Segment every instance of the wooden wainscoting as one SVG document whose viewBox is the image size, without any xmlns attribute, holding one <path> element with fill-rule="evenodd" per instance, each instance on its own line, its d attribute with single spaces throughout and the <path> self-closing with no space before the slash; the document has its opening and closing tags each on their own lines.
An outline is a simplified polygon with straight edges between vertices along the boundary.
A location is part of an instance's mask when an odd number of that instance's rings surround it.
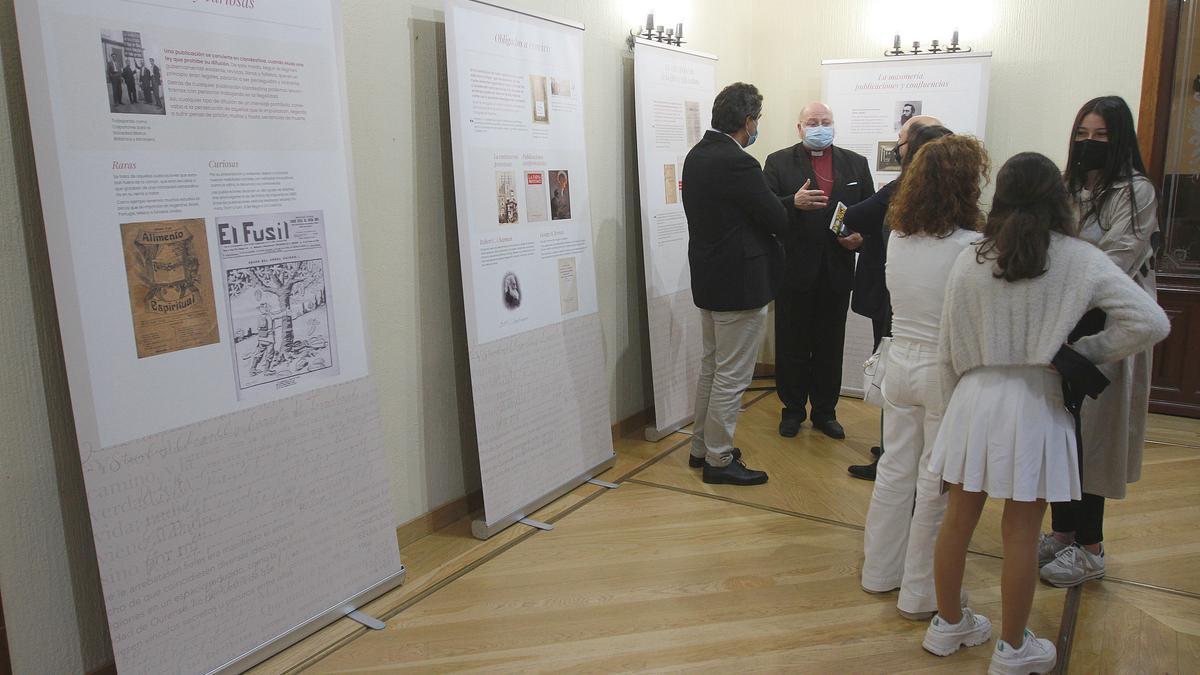
<svg viewBox="0 0 1200 675">
<path fill-rule="evenodd" d="M 1172 328 L 1170 336 L 1155 348 L 1154 357 L 1150 411 L 1160 413 L 1200 417 L 1200 288 L 1185 286 L 1161 286 L 1158 293 L 1159 302 L 1171 320 Z"/>
</svg>

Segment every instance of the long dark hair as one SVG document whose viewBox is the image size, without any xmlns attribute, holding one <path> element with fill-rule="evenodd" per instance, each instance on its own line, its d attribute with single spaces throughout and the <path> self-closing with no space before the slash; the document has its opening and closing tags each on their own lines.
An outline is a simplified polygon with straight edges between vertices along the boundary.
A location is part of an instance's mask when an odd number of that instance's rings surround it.
<svg viewBox="0 0 1200 675">
<path fill-rule="evenodd" d="M 1094 215 L 1098 215 L 1120 189 L 1114 189 L 1114 183 L 1131 180 L 1138 175 L 1145 175 L 1146 171 L 1137 141 L 1132 112 L 1124 99 L 1118 96 L 1103 96 L 1094 98 L 1083 105 L 1077 114 L 1072 129 L 1066 170 L 1063 175 L 1071 195 L 1079 195 L 1086 184 L 1088 171 L 1079 165 L 1075 141 L 1077 131 L 1087 115 L 1094 113 L 1104 120 L 1109 147 L 1106 164 L 1100 170 L 1099 179 L 1092 188 L 1092 198 L 1080 216 L 1081 223 Z M 1130 183 L 1131 215 L 1135 229 L 1137 208 L 1133 201 L 1133 191 Z M 1100 223 L 1104 229 L 1108 229 L 1105 223 Z"/>
<path fill-rule="evenodd" d="M 992 209 L 987 218 L 983 231 L 984 236 L 976 251 L 977 261 L 995 260 L 998 270 L 993 276 L 1010 282 L 1038 277 L 1045 273 L 1051 231 L 1073 236 L 1075 214 L 1057 166 L 1046 156 L 1034 152 L 1022 152 L 1010 158 L 998 171 Z"/>
</svg>

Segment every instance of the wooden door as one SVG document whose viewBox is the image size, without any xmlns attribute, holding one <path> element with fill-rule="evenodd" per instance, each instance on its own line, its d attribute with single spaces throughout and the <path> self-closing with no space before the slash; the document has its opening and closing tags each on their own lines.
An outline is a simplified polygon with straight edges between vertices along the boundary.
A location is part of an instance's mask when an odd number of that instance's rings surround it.
<svg viewBox="0 0 1200 675">
<path fill-rule="evenodd" d="M 1154 412 L 1200 417 L 1200 21 L 1199 0 L 1151 0 L 1138 135 L 1149 173 L 1160 193 L 1159 218 L 1163 236 L 1161 252 L 1156 262 L 1160 303 L 1172 321 L 1171 336 L 1155 348 L 1150 409 Z"/>
</svg>

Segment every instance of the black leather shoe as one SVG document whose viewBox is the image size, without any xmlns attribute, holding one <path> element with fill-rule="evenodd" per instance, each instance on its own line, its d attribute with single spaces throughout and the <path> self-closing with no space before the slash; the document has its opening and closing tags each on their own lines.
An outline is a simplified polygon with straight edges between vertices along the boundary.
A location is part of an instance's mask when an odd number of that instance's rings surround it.
<svg viewBox="0 0 1200 675">
<path fill-rule="evenodd" d="M 744 486 L 759 485 L 767 482 L 768 476 L 765 472 L 748 469 L 741 460 L 734 460 L 724 467 L 714 467 L 705 463 L 702 475 L 702 481 L 707 484 L 726 484 Z"/>
<path fill-rule="evenodd" d="M 689 454 L 689 467 L 694 468 L 702 468 L 705 464 L 705 457 L 696 457 Z M 735 461 L 740 459 L 742 455 L 741 449 L 736 447 L 732 449 L 732 454 Z"/>
<path fill-rule="evenodd" d="M 795 437 L 806 417 L 805 413 L 796 414 L 791 412 L 786 408 L 784 409 L 778 429 L 779 433 L 782 437 Z"/>
<path fill-rule="evenodd" d="M 872 481 L 876 480 L 876 474 L 878 459 L 867 465 L 852 465 L 848 467 L 848 473 L 853 477 L 865 480 Z"/>
<path fill-rule="evenodd" d="M 883 453 L 883 449 L 879 446 L 872 446 L 870 449 L 870 454 L 877 460 Z"/>
<path fill-rule="evenodd" d="M 844 429 L 836 419 L 820 420 L 813 420 L 813 426 L 824 433 L 828 436 L 835 439 L 845 439 L 845 434 Z"/>
</svg>

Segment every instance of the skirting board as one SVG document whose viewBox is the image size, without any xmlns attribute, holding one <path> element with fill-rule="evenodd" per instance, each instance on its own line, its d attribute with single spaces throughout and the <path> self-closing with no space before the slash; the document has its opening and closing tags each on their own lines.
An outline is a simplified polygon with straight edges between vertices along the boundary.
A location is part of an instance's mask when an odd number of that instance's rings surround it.
<svg viewBox="0 0 1200 675">
<path fill-rule="evenodd" d="M 599 464 L 585 472 L 565 482 L 559 487 L 534 500 L 522 508 L 490 525 L 483 520 L 473 520 L 471 527 L 472 533 L 476 538 L 484 540 L 510 526 L 584 483 L 588 479 L 592 478 L 615 465 L 616 456 L 615 454 Z"/>
<path fill-rule="evenodd" d="M 402 563 L 399 571 L 377 582 L 370 587 L 297 625 L 288 631 L 233 659 L 211 672 L 216 673 L 240 673 L 293 645 L 332 623 L 344 617 L 351 612 L 362 607 L 387 592 L 403 584 L 407 570 Z"/>
</svg>

